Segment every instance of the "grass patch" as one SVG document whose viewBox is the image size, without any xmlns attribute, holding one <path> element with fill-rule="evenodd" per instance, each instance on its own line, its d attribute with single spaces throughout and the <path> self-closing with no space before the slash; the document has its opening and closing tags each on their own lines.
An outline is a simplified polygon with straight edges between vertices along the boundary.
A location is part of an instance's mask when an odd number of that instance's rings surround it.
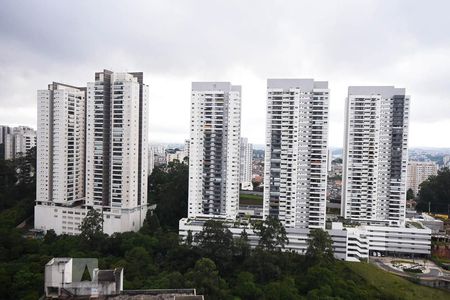
<svg viewBox="0 0 450 300">
<path fill-rule="evenodd" d="M 440 290 L 415 284 L 405 279 L 390 273 L 384 271 L 373 265 L 366 263 L 360 263 L 346 262 L 346 265 L 354 272 L 363 278 L 364 278 L 367 283 L 386 295 L 392 295 L 393 299 L 422 299 L 445 300 L 450 299 L 450 293 Z"/>
<path fill-rule="evenodd" d="M 240 205 L 263 205 L 263 197 L 262 195 L 246 194 L 240 194 L 240 201 L 239 199 Z"/>
<path fill-rule="evenodd" d="M 409 222 L 406 224 L 409 224 L 415 227 L 415 228 L 422 229 L 423 229 L 423 227 L 420 223 L 416 222 Z"/>
</svg>

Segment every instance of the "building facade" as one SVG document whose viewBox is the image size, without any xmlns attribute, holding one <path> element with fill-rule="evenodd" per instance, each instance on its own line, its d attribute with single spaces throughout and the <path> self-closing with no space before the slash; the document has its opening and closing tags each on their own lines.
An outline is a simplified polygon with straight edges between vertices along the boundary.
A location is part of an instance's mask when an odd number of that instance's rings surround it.
<svg viewBox="0 0 450 300">
<path fill-rule="evenodd" d="M 69 206 L 84 199 L 85 195 L 85 127 L 86 89 L 55 82 L 48 86 L 48 90 L 39 90 L 37 94 L 38 100 L 37 177 L 37 202 L 43 205 L 60 205 Z M 41 221 L 45 223 L 46 219 Z"/>
<path fill-rule="evenodd" d="M 103 231 L 108 234 L 127 231 L 136 231 L 142 226 L 147 210 L 148 126 L 148 87 L 143 82 L 143 73 L 116 73 L 106 70 L 95 74 L 95 81 L 88 84 L 87 89 L 56 83 L 51 84 L 48 90 L 38 91 L 38 125 L 37 202 L 35 209 L 35 228 L 44 230 L 53 229 L 57 233 L 78 234 L 80 225 L 88 209 L 95 209 L 103 215 Z"/>
<path fill-rule="evenodd" d="M 155 166 L 155 152 L 153 148 L 154 147 L 149 147 L 148 154 L 148 172 L 149 176 L 151 175 Z"/>
<path fill-rule="evenodd" d="M 239 176 L 241 100 L 241 87 L 233 85 L 228 82 L 193 82 L 191 97 L 191 122 L 190 127 L 191 131 L 189 153 L 189 192 L 188 217 L 216 215 L 234 219 L 238 211 L 239 197 Z"/>
<path fill-rule="evenodd" d="M 346 106 L 346 118 L 343 160 L 343 191 L 341 213 L 345 218 L 363 221 L 389 221 L 389 225 L 400 226 L 404 223 L 405 215 L 406 191 L 406 177 L 408 153 L 407 149 L 409 112 L 409 96 L 405 96 L 405 89 L 396 88 L 392 86 L 350 86 Z"/>
<path fill-rule="evenodd" d="M 32 128 L 25 126 L 10 127 L 8 126 L 0 126 L 0 159 L 15 159 L 25 155 L 30 149 L 36 146 L 37 138 L 36 131 Z"/>
<path fill-rule="evenodd" d="M 173 149 L 166 149 L 165 154 L 165 160 L 167 164 L 172 161 L 177 160 L 182 163 L 184 161 L 185 155 L 186 154 L 185 151 L 177 148 Z"/>
<path fill-rule="evenodd" d="M 331 227 L 325 229 L 331 237 L 333 244 L 333 250 L 335 258 L 347 261 L 366 261 L 371 256 L 378 256 L 423 257 L 428 257 L 431 253 L 431 229 L 427 228 L 420 221 L 415 220 L 412 225 L 407 222 L 405 227 L 391 227 L 380 224 L 353 226 L 346 226 L 342 223 L 338 222 L 332 222 Z M 294 227 L 286 227 L 286 236 L 290 242 L 285 247 L 285 251 L 293 251 L 300 254 L 306 254 L 308 243 L 310 229 Z M 239 238 L 244 229 L 248 237 L 250 246 L 253 248 L 258 245 L 259 237 L 249 222 L 246 224 L 242 223 L 240 224 L 226 219 L 223 223 L 231 232 L 234 238 Z M 190 219 L 180 219 L 179 228 L 180 237 L 185 241 L 189 234 L 195 235 L 203 230 L 203 226 L 206 220 Z"/>
<path fill-rule="evenodd" d="M 413 189 L 414 195 L 418 195 L 420 184 L 426 180 L 431 176 L 437 175 L 438 171 L 438 165 L 434 162 L 410 161 L 409 160 L 407 170 L 407 189 Z"/>
<path fill-rule="evenodd" d="M 249 143 L 247 138 L 241 138 L 240 159 L 240 180 L 241 188 L 247 190 L 253 190 L 252 179 L 252 174 L 253 144 Z"/>
<path fill-rule="evenodd" d="M 324 228 L 326 212 L 327 164 L 328 114 L 329 92 L 328 83 L 311 79 L 268 79 L 267 84 L 267 106 L 266 139 L 264 183 L 264 216 L 277 216 L 285 227 L 306 228 Z"/>
</svg>

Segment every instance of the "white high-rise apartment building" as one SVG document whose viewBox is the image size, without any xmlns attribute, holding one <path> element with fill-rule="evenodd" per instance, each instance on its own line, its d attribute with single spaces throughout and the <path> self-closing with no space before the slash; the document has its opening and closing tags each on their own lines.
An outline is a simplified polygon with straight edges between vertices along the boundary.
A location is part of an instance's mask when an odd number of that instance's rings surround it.
<svg viewBox="0 0 450 300">
<path fill-rule="evenodd" d="M 188 217 L 207 216 L 219 216 L 234 219 L 237 213 L 239 204 L 239 174 L 241 99 L 241 87 L 233 85 L 228 82 L 193 82 L 191 97 L 191 131 L 189 155 L 189 194 Z"/>
<path fill-rule="evenodd" d="M 343 192 L 341 213 L 345 218 L 363 221 L 385 221 L 394 226 L 399 226 L 404 223 L 405 215 L 406 185 L 408 128 L 409 112 L 409 96 L 405 96 L 405 89 L 396 88 L 392 86 L 349 86 L 346 108 L 346 123 L 343 162 Z"/>
<path fill-rule="evenodd" d="M 252 166 L 253 148 L 253 144 L 249 143 L 247 138 L 241 138 L 240 159 L 240 181 L 242 189 L 252 190 L 253 186 L 252 185 Z"/>
<path fill-rule="evenodd" d="M 89 83 L 86 89 L 55 83 L 50 85 L 48 90 L 38 92 L 38 121 L 37 204 L 35 208 L 35 228 L 44 230 L 53 229 L 57 233 L 78 234 L 80 225 L 88 209 L 95 209 L 103 215 L 103 231 L 109 235 L 115 232 L 136 231 L 141 227 L 147 211 L 148 125 L 148 86 L 143 83 L 143 73 L 115 73 L 106 70 L 95 74 L 95 82 Z"/>
<path fill-rule="evenodd" d="M 37 202 L 36 211 L 40 211 L 53 206 L 69 206 L 84 199 L 85 195 L 84 177 L 85 173 L 85 110 L 86 106 L 85 89 L 55 82 L 48 86 L 48 90 L 41 90 L 37 91 L 38 105 L 37 173 Z M 44 217 L 37 217 L 35 221 L 36 229 L 47 223 L 48 219 Z"/>
<path fill-rule="evenodd" d="M 413 189 L 414 195 L 418 194 L 420 184 L 426 180 L 431 176 L 437 175 L 438 171 L 438 167 L 436 163 L 431 161 L 427 162 L 419 161 L 409 161 L 407 169 L 407 189 Z"/>
<path fill-rule="evenodd" d="M 286 227 L 291 227 L 308 229 L 313 228 L 325 228 L 327 175 L 327 156 L 329 90 L 327 82 L 310 79 L 268 79 L 267 84 L 267 111 L 264 192 L 264 216 L 277 216 Z"/>
<path fill-rule="evenodd" d="M 112 217 L 121 219 L 121 224 L 107 220 L 104 222 L 111 223 L 112 232 L 121 231 L 138 230 L 144 220 L 147 207 L 148 137 L 148 86 L 143 83 L 143 73 L 116 73 L 105 70 L 95 74 L 95 81 L 87 83 L 87 104 L 86 165 L 86 205 L 102 206 L 103 212 L 110 212 Z"/>
<path fill-rule="evenodd" d="M 8 126 L 0 126 L 0 159 L 13 159 L 18 158 L 25 155 L 30 149 L 36 146 L 36 131 L 32 128 L 25 126 L 10 127 Z"/>
<path fill-rule="evenodd" d="M 333 156 L 332 149 L 330 149 L 328 150 L 327 171 L 330 172 L 332 171 L 332 166 Z"/>
<path fill-rule="evenodd" d="M 36 131 L 32 128 L 25 126 L 18 126 L 13 129 L 13 137 L 14 159 L 24 155 L 32 148 L 36 146 L 37 138 Z"/>
<path fill-rule="evenodd" d="M 189 157 L 190 141 L 189 139 L 186 139 L 184 143 L 184 147 L 183 149 L 184 153 L 184 157 Z"/>
</svg>

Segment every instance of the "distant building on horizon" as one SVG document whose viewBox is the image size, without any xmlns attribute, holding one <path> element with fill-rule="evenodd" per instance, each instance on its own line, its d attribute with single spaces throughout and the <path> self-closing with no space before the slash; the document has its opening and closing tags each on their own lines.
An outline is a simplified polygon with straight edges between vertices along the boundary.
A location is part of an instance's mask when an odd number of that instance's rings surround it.
<svg viewBox="0 0 450 300">
<path fill-rule="evenodd" d="M 184 143 L 184 147 L 183 149 L 184 153 L 184 157 L 189 157 L 190 141 L 190 139 L 186 139 Z"/>
<path fill-rule="evenodd" d="M 95 73 L 95 81 L 88 83 L 87 87 L 78 87 L 57 83 L 50 84 L 47 90 L 38 91 L 38 111 L 37 200 L 35 208 L 35 228 L 45 230 L 53 229 L 58 234 L 78 234 L 80 225 L 88 209 L 95 209 L 103 215 L 103 231 L 109 235 L 115 232 L 136 231 L 142 226 L 147 211 L 148 143 L 148 86 L 143 83 L 143 73 L 116 73 L 106 70 Z"/>
<path fill-rule="evenodd" d="M 253 150 L 253 144 L 249 143 L 247 138 L 241 138 L 240 155 L 240 180 L 241 188 L 245 190 L 253 190 L 252 179 L 252 172 Z"/>
<path fill-rule="evenodd" d="M 325 228 L 326 207 L 327 171 L 328 114 L 329 96 L 328 82 L 309 79 L 267 79 L 267 106 L 264 193 L 264 217 L 274 216 L 280 219 L 284 226 L 307 229 L 316 228 Z"/>
<path fill-rule="evenodd" d="M 420 184 L 426 180 L 431 176 L 437 175 L 438 171 L 438 167 L 436 163 L 431 161 L 427 162 L 419 161 L 409 161 L 407 169 L 407 189 L 412 189 L 414 195 L 418 195 Z"/>
<path fill-rule="evenodd" d="M 181 163 L 185 162 L 184 161 L 185 155 L 185 151 L 181 149 L 176 148 L 174 149 L 166 149 L 165 154 L 165 159 L 167 164 L 172 161 L 177 160 Z"/>
<path fill-rule="evenodd" d="M 0 159 L 10 160 L 11 159 L 16 159 L 20 157 L 25 155 L 30 149 L 36 146 L 37 135 L 36 130 L 30 127 L 26 126 L 19 126 L 13 127 L 2 125 L 0 127 Z"/>
<path fill-rule="evenodd" d="M 241 87 L 227 82 L 193 82 L 191 96 L 190 146 L 189 151 L 189 186 L 188 217 L 207 216 L 216 216 L 234 219 L 237 215 L 239 203 L 239 176 L 241 108 Z"/>
<path fill-rule="evenodd" d="M 345 218 L 362 221 L 384 221 L 394 226 L 401 226 L 405 220 L 406 194 L 406 178 L 408 154 L 407 144 L 408 138 L 409 104 L 410 97 L 405 94 L 405 89 L 391 86 L 349 86 L 346 108 L 345 139 L 343 161 L 343 191 L 341 213 Z"/>
<path fill-rule="evenodd" d="M 155 166 L 155 152 L 153 147 L 149 146 L 148 153 L 148 172 L 149 176 L 151 175 Z"/>
</svg>

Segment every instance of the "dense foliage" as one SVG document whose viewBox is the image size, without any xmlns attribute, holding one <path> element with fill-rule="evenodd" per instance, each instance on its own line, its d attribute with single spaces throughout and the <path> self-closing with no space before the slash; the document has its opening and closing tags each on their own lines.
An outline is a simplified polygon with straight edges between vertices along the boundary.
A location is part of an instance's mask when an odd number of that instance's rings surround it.
<svg viewBox="0 0 450 300">
<path fill-rule="evenodd" d="M 158 221 L 162 224 L 165 229 L 176 230 L 178 229 L 178 220 L 187 216 L 188 194 L 188 186 L 189 168 L 187 162 L 183 163 L 176 160 L 165 166 L 159 166 L 155 167 L 152 173 L 149 177 L 148 186 L 148 195 L 150 204 L 157 204 L 156 212 L 158 217 Z"/>
<path fill-rule="evenodd" d="M 8 216 L 25 202 L 24 208 L 33 205 L 33 172 L 25 171 L 28 177 L 15 171 L 18 165 L 29 164 L 20 170 L 33 168 L 32 155 L 21 162 L 7 162 L 1 165 L 2 180 L 0 254 L 0 299 L 38 299 L 43 292 L 43 279 L 44 265 L 53 257 L 98 257 L 100 268 L 124 267 L 125 289 L 174 288 L 195 288 L 208 299 L 382 299 L 401 299 L 391 292 L 375 286 L 352 270 L 348 264 L 334 260 L 330 254 L 330 240 L 326 232 L 319 230 L 312 232 L 312 239 L 306 256 L 281 251 L 279 247 L 286 243 L 286 233 L 277 219 L 270 219 L 257 225 L 259 234 L 264 239 L 256 249 L 250 250 L 248 235 L 245 231 L 237 238 L 233 238 L 228 229 L 219 222 L 211 221 L 206 223 L 201 234 L 191 235 L 189 243 L 180 243 L 177 231 L 177 219 L 186 215 L 187 191 L 187 166 L 176 162 L 165 168 L 156 168 L 151 178 L 150 199 L 159 206 L 154 215 L 149 214 L 141 231 L 136 233 L 131 232 L 106 236 L 100 231 L 101 216 L 94 211 L 89 212 L 89 216 L 82 224 L 83 233 L 79 236 L 57 235 L 49 230 L 43 239 L 25 238 L 23 230 L 15 227 L 25 216 Z M 23 210 L 28 216 L 33 210 Z M 9 218 L 9 222 L 2 221 Z"/>
<path fill-rule="evenodd" d="M 419 211 L 426 211 L 430 208 L 431 212 L 436 213 L 443 213 L 447 214 L 449 212 L 450 198 L 450 168 L 445 168 L 438 171 L 438 175 L 430 177 L 420 185 L 420 189 L 418 195 L 418 203 L 416 207 Z"/>
<path fill-rule="evenodd" d="M 326 261 L 310 263 L 306 257 L 294 253 L 277 251 L 266 251 L 260 248 L 250 251 L 245 235 L 234 240 L 227 231 L 218 224 L 209 224 L 206 232 L 195 237 L 198 246 L 180 244 L 177 233 L 159 229 L 154 234 L 134 233 L 115 234 L 110 237 L 99 235 L 95 244 L 86 243 L 83 236 L 56 236 L 50 231 L 43 240 L 23 238 L 18 229 L 11 229 L 10 233 L 1 237 L 2 248 L 11 250 L 2 252 L 0 267 L 0 290 L 3 299 L 37 299 L 42 292 L 44 264 L 52 257 L 99 257 L 99 268 L 125 267 L 125 289 L 194 287 L 210 299 L 314 299 L 322 297 L 329 299 L 379 299 L 383 295 L 353 273 L 342 263 Z M 224 243 L 214 245 L 208 239 Z"/>
</svg>

